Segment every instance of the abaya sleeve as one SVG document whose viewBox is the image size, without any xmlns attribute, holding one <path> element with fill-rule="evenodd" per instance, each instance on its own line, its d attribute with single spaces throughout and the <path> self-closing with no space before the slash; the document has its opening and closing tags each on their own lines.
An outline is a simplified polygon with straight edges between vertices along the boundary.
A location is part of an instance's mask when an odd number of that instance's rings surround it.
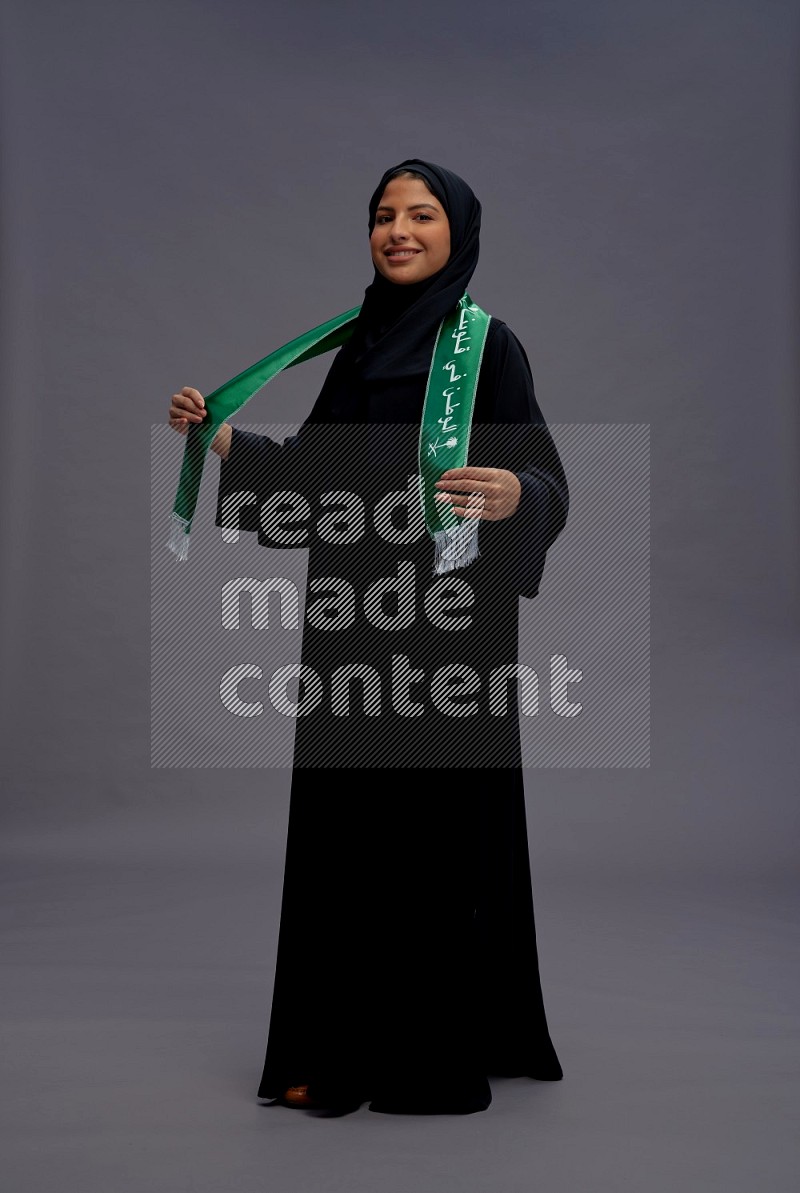
<svg viewBox="0 0 800 1193">
<path fill-rule="evenodd" d="M 565 525 L 569 502 L 568 486 L 562 463 L 536 398 L 530 365 L 524 347 L 506 324 L 493 318 L 482 362 L 476 402 L 475 421 L 468 462 L 473 466 L 505 468 L 515 473 L 521 485 L 520 501 L 514 515 L 499 521 L 482 521 L 479 533 L 482 566 L 491 568 L 502 582 L 529 599 L 538 594 L 547 551 Z"/>
<path fill-rule="evenodd" d="M 261 525 L 260 512 L 264 502 L 277 494 L 298 494 L 307 502 L 304 485 L 291 466 L 293 457 L 300 459 L 301 432 L 287 438 L 281 443 L 267 436 L 232 426 L 229 453 L 221 462 L 217 501 L 216 526 L 229 527 L 233 522 L 240 530 L 257 532 L 262 543 L 266 540 Z M 296 547 L 299 543 L 272 539 L 266 542 L 269 547 Z M 236 513 L 225 516 L 224 504 L 232 498 L 235 502 Z M 313 527 L 313 518 L 307 517 L 301 522 L 308 533 Z M 242 494 L 251 494 L 256 498 L 245 503 Z M 308 545 L 307 538 L 299 545 Z"/>
<path fill-rule="evenodd" d="M 298 546 L 268 535 L 260 518 L 261 504 L 282 492 L 298 495 L 309 504 L 309 517 L 302 522 L 308 534 L 301 546 L 307 546 L 315 539 L 314 528 L 317 522 L 319 496 L 323 491 L 335 489 L 337 484 L 336 471 L 343 458 L 342 450 L 346 443 L 347 427 L 324 425 L 329 412 L 331 383 L 336 374 L 332 367 L 309 415 L 298 432 L 279 442 L 271 437 L 232 426 L 228 458 L 221 460 L 215 524 L 219 527 L 230 525 L 223 518 L 223 503 L 236 494 L 253 493 L 256 503 L 236 504 L 239 530 L 258 532 L 260 544 L 273 548 Z"/>
</svg>

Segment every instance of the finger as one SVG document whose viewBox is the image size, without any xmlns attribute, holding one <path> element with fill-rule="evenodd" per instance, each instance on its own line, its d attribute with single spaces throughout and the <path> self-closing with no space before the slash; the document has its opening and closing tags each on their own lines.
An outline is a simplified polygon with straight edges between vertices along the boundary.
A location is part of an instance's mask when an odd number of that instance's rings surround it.
<svg viewBox="0 0 800 1193">
<path fill-rule="evenodd" d="M 489 517 L 491 512 L 490 505 L 485 499 L 483 493 L 471 493 L 466 499 L 460 498 L 454 498 L 452 504 L 453 512 L 460 516 L 476 518 L 485 517 Z"/>
<path fill-rule="evenodd" d="M 434 483 L 434 487 L 441 490 L 446 490 L 456 492 L 469 492 L 477 490 L 486 492 L 490 490 L 495 482 L 488 479 L 482 480 L 475 478 L 455 478 L 453 479 L 442 479 Z"/>
<path fill-rule="evenodd" d="M 172 404 L 170 408 L 170 413 L 176 417 L 187 417 L 196 422 L 202 421 L 208 413 L 207 409 L 198 408 L 193 400 L 182 395 L 173 395 Z"/>
<path fill-rule="evenodd" d="M 464 466 L 459 468 L 449 469 L 442 473 L 441 480 L 470 479 L 487 481 L 493 479 L 497 470 L 493 468 L 489 468 L 472 466 Z"/>
<path fill-rule="evenodd" d="M 434 495 L 434 500 L 443 504 L 449 504 L 454 507 L 465 507 L 468 503 L 472 494 L 439 492 Z"/>
<path fill-rule="evenodd" d="M 193 387 L 184 387 L 180 393 L 193 399 L 202 408 L 205 404 L 203 396 L 200 391 Z"/>
<path fill-rule="evenodd" d="M 475 490 L 473 481 L 473 487 L 467 492 L 436 493 L 436 499 L 440 496 L 446 496 L 454 506 L 459 506 L 464 507 L 468 505 L 480 502 L 484 506 L 496 505 L 499 496 L 490 489 Z"/>
<path fill-rule="evenodd" d="M 205 409 L 205 401 L 199 391 L 193 390 L 187 393 L 185 390 L 180 393 L 172 396 L 183 406 L 195 410 L 200 410 Z"/>
<path fill-rule="evenodd" d="M 201 415 L 192 413 L 190 414 L 181 414 L 170 412 L 170 421 L 185 424 L 189 423 L 196 424 L 202 422 L 205 417 Z"/>
</svg>

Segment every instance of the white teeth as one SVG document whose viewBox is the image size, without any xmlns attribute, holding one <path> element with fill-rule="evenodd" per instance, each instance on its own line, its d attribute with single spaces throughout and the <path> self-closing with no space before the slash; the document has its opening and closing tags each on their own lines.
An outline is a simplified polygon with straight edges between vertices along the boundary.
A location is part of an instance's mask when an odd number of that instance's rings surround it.
<svg viewBox="0 0 800 1193">
<path fill-rule="evenodd" d="M 400 256 L 405 257 L 409 256 L 416 255 L 417 250 L 400 250 L 396 251 L 391 251 L 386 254 L 394 257 Z"/>
</svg>

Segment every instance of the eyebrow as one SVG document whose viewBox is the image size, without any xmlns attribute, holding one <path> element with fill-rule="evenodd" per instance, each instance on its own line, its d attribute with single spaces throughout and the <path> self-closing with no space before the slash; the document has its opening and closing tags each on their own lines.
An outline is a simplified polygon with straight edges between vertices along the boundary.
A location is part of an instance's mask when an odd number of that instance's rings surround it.
<svg viewBox="0 0 800 1193">
<path fill-rule="evenodd" d="M 421 203 L 410 206 L 407 210 L 414 210 L 422 208 L 427 208 L 434 211 L 438 211 L 438 208 L 431 204 L 427 203 Z M 381 205 L 375 210 L 380 211 L 394 211 L 393 207 L 389 205 Z"/>
</svg>

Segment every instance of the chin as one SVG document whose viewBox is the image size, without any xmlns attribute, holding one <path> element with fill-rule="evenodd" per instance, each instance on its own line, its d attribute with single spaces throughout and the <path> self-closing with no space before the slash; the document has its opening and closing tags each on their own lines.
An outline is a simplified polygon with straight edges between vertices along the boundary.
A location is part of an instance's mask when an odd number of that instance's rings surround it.
<svg viewBox="0 0 800 1193">
<path fill-rule="evenodd" d="M 379 269 L 379 271 L 386 279 L 395 284 L 402 285 L 410 285 L 425 280 L 433 275 L 434 271 L 429 270 L 421 273 L 416 273 L 412 276 L 407 274 L 401 277 L 396 275 L 395 273 L 385 272 Z"/>
</svg>

